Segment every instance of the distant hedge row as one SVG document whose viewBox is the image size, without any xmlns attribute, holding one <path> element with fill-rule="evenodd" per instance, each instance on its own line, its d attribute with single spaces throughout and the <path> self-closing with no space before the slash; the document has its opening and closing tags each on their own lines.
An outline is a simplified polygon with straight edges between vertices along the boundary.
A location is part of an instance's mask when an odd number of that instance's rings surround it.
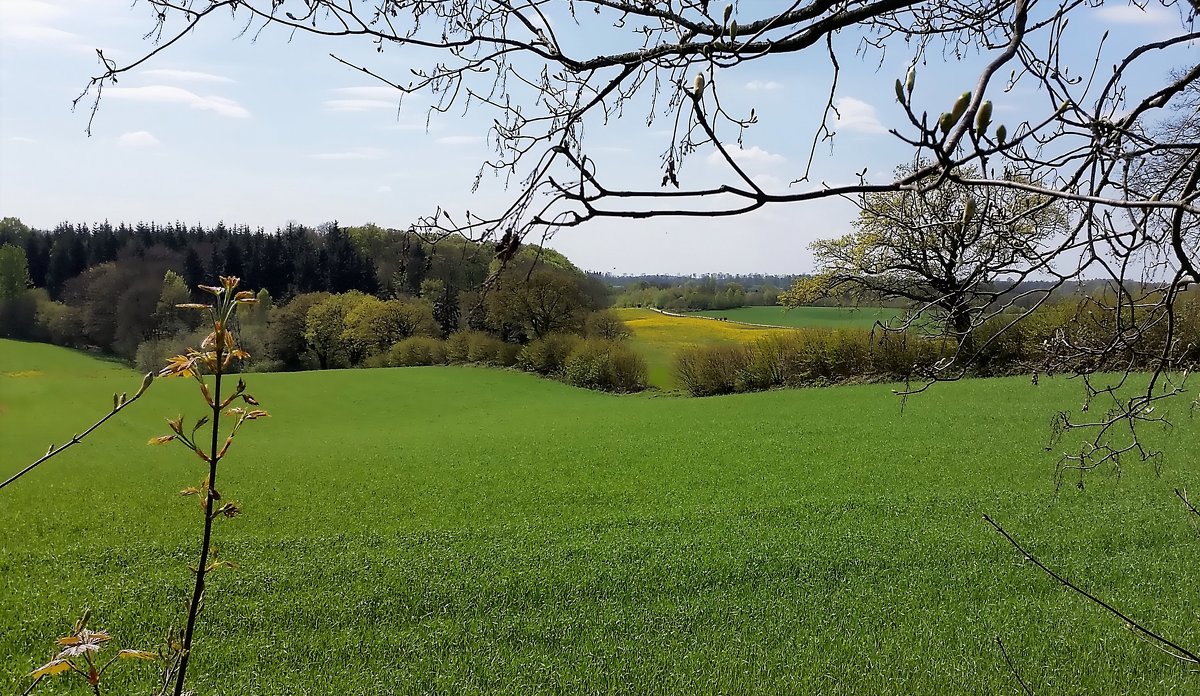
<svg viewBox="0 0 1200 696">
<path fill-rule="evenodd" d="M 937 363 L 955 358 L 956 346 L 952 341 L 875 330 L 807 328 L 768 336 L 747 344 L 719 344 L 686 349 L 676 356 L 675 371 L 680 384 L 693 395 L 702 396 L 764 390 L 770 388 L 820 386 L 844 383 L 888 382 L 929 376 Z M 977 376 L 999 376 L 1044 371 L 1076 370 L 1086 372 L 1152 368 L 1160 363 L 1167 340 L 1166 314 L 1146 314 L 1119 317 L 1103 299 L 1082 298 L 1045 306 L 1023 317 L 1000 315 L 985 322 L 973 332 L 968 373 Z M 1169 359 L 1173 368 L 1190 368 L 1200 364 L 1200 303 L 1193 300 L 1176 307 Z"/>
<path fill-rule="evenodd" d="M 646 388 L 647 367 L 643 358 L 621 340 L 582 337 L 570 334 L 551 334 L 522 346 L 504 342 L 489 334 L 477 331 L 459 331 L 442 340 L 418 335 L 396 343 L 377 366 L 401 367 L 452 364 L 478 364 L 499 367 L 512 367 L 558 379 L 579 387 L 622 393 L 641 391 Z"/>
<path fill-rule="evenodd" d="M 874 334 L 866 330 L 807 328 L 767 336 L 747 344 L 724 344 L 696 347 L 682 351 L 676 356 L 675 369 L 680 384 L 693 395 L 702 396 L 763 390 L 780 387 L 822 386 L 847 382 L 898 381 L 913 374 L 914 366 L 931 365 L 948 354 L 942 343 L 892 333 Z"/>
</svg>

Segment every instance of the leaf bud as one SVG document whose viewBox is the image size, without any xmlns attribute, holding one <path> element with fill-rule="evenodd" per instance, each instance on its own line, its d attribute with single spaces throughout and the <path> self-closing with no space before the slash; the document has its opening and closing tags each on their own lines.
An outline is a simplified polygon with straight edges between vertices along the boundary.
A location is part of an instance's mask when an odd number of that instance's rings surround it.
<svg viewBox="0 0 1200 696">
<path fill-rule="evenodd" d="M 992 115 L 993 106 L 991 100 L 985 100 L 980 106 L 977 112 L 975 123 L 976 131 L 979 136 L 983 136 L 986 132 L 990 124 Z"/>
<path fill-rule="evenodd" d="M 969 91 L 963 93 L 956 101 L 950 113 L 951 127 L 959 121 L 966 110 L 971 98 L 971 94 Z"/>
</svg>

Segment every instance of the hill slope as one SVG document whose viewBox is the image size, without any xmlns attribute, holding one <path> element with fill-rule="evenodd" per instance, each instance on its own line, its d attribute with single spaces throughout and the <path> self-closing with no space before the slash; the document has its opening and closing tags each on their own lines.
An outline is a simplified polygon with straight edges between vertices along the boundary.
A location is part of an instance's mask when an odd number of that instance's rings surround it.
<svg viewBox="0 0 1200 696">
<path fill-rule="evenodd" d="M 1200 681 L 1025 565 L 979 518 L 989 512 L 1056 566 L 1184 643 L 1198 644 L 1199 540 L 1169 496 L 1173 484 L 1200 479 L 1192 457 L 1170 457 L 1161 479 L 1131 465 L 1120 480 L 1096 475 L 1085 492 L 1052 493 L 1052 458 L 1042 451 L 1050 413 L 1077 398 L 1077 385 L 1053 380 L 979 380 L 941 386 L 900 408 L 885 386 L 788 391 L 705 399 L 617 397 L 574 389 L 519 373 L 467 368 L 411 368 L 247 376 L 251 390 L 275 416 L 246 427 L 222 471 L 221 493 L 244 504 L 246 515 L 217 525 L 217 547 L 242 567 L 213 577 L 191 687 L 205 694 L 606 692 L 611 693 L 1008 693 L 1016 689 L 993 640 L 999 634 L 1033 687 L 1065 693 L 1190 691 Z M 0 494 L 0 689 L 13 693 L 85 605 L 128 647 L 150 647 L 183 605 L 200 520 L 194 502 L 174 493 L 201 478 L 195 457 L 178 448 L 144 446 L 147 438 L 165 431 L 162 417 L 196 412 L 190 383 L 162 381 L 120 421 Z M 96 377 L 71 376 L 58 350 L 0 341 L 0 356 L 41 376 L 0 375 L 0 472 L 13 471 L 105 410 L 112 392 L 135 389 L 138 375 L 96 363 Z M 1168 441 L 1174 452 L 1196 451 L 1195 427 L 1183 420 Z"/>
</svg>

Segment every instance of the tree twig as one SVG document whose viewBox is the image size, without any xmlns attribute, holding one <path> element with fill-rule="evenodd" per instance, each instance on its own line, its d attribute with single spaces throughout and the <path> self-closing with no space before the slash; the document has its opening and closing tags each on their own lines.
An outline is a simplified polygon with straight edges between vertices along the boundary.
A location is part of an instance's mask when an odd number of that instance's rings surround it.
<svg viewBox="0 0 1200 696">
<path fill-rule="evenodd" d="M 1030 553 L 999 524 L 985 513 L 982 518 L 995 529 L 1030 562 L 1059 583 L 1086 598 L 1122 620 L 1130 630 L 1164 652 L 1183 662 L 1200 665 L 1200 656 L 1175 642 L 1166 638 L 1146 627 L 1110 604 L 1090 593 L 1048 567 Z"/>
<path fill-rule="evenodd" d="M 143 379 L 142 385 L 134 396 L 126 400 L 117 402 L 109 413 L 81 433 L 76 434 L 67 442 L 57 447 L 51 446 L 46 454 L 0 484 L 0 490 L 14 482 L 41 464 L 80 442 L 86 437 L 114 416 L 136 401 L 143 395 L 154 379 L 154 373 L 147 373 Z"/>
<path fill-rule="evenodd" d="M 1034 692 L 1016 668 L 1009 655 L 1004 645 L 1000 636 L 996 634 L 995 639 L 1005 662 L 1020 686 L 1023 692 L 1029 696 L 1034 696 Z"/>
</svg>

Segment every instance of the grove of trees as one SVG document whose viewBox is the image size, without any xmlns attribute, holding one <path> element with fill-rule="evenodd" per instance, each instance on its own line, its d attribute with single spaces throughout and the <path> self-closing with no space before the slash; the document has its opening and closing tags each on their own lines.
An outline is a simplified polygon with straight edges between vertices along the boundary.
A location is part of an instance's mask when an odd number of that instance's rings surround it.
<svg viewBox="0 0 1200 696">
<path fill-rule="evenodd" d="M 529 247 L 514 253 L 505 266 L 494 261 L 494 250 L 454 235 L 431 243 L 412 234 L 369 226 L 343 230 L 334 222 L 314 230 L 292 225 L 272 233 L 220 226 L 214 229 L 150 225 L 61 225 L 53 231 L 32 230 L 10 217 L 0 226 L 0 336 L 46 341 L 108 353 L 132 362 L 143 371 L 158 369 L 169 357 L 203 340 L 196 314 L 176 307 L 195 300 L 195 289 L 210 275 L 246 274 L 242 286 L 259 286 L 256 303 L 240 314 L 239 338 L 253 359 L 245 368 L 258 371 L 466 362 L 513 365 L 525 344 L 561 334 L 610 341 L 623 335 L 619 320 L 600 311 L 610 303 L 606 286 L 552 250 Z M 425 348 L 414 354 L 414 340 Z M 604 343 L 605 355 L 617 350 Z M 456 353 L 446 339 L 463 348 Z"/>
</svg>

